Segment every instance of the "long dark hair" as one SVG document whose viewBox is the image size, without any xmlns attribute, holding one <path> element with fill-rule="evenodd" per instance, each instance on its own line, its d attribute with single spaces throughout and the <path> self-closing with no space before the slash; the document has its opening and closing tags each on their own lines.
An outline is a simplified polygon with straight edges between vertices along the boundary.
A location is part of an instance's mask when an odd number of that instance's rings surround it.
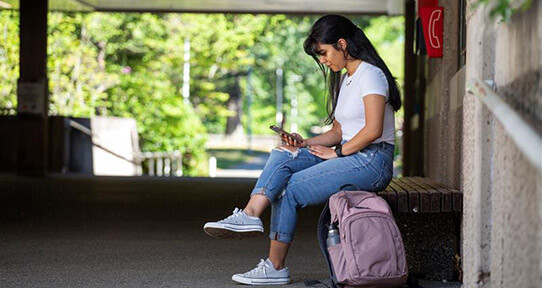
<svg viewBox="0 0 542 288">
<path fill-rule="evenodd" d="M 335 49 L 340 50 L 338 44 L 338 40 L 342 38 L 346 40 L 347 46 L 346 52 L 354 58 L 359 59 L 373 65 L 381 69 L 386 76 L 389 87 L 389 97 L 387 102 L 397 111 L 401 106 L 400 93 L 395 80 L 388 68 L 362 30 L 344 16 L 336 15 L 327 15 L 320 18 L 314 23 L 308 36 L 304 43 L 304 49 L 307 54 L 313 57 L 319 66 L 327 82 L 328 89 L 327 106 L 328 117 L 324 123 L 331 124 L 334 119 L 334 114 L 339 94 L 341 73 L 330 70 L 328 76 L 328 68 L 319 61 L 319 55 L 318 44 L 331 44 Z"/>
</svg>

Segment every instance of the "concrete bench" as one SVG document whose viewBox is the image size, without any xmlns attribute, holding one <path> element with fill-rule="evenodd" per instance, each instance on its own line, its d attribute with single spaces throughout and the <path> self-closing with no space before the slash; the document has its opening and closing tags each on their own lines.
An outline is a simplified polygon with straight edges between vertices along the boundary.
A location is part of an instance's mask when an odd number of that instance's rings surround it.
<svg viewBox="0 0 542 288">
<path fill-rule="evenodd" d="M 448 187 L 429 178 L 417 177 L 402 177 L 404 178 L 393 179 L 386 189 L 376 193 L 387 201 L 391 208 L 403 238 L 409 267 L 409 272 L 421 279 L 456 281 L 461 278 L 460 234 L 463 194 L 459 191 Z"/>
<path fill-rule="evenodd" d="M 449 188 L 429 178 L 417 177 L 402 177 L 404 178 L 393 179 L 386 189 L 377 193 L 380 196 L 386 200 L 394 213 L 429 213 L 452 212 L 462 212 L 462 193 L 457 190 Z"/>
</svg>

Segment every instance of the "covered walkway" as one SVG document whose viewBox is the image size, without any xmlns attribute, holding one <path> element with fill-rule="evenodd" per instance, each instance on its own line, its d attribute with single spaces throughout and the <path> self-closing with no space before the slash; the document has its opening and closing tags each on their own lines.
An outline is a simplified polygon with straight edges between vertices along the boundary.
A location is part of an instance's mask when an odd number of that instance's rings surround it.
<svg viewBox="0 0 542 288">
<path fill-rule="evenodd" d="M 188 178 L 164 179 L 160 178 L 86 177 L 67 175 L 51 175 L 48 169 L 48 96 L 46 64 L 47 60 L 47 10 L 65 11 L 172 12 L 284 13 L 307 14 L 329 13 L 366 14 L 402 14 L 403 1 L 364 0 L 360 1 L 288 1 L 287 5 L 282 1 L 148 1 L 141 0 L 113 1 L 68 1 L 62 0 L 18 1 L 4 0 L 1 7 L 20 10 L 21 66 L 20 85 L 25 87 L 17 99 L 21 102 L 26 101 L 17 112 L 17 150 L 11 154 L 16 157 L 17 175 L 0 175 L 0 287 L 237 287 L 230 279 L 232 274 L 252 269 L 260 258 L 266 258 L 269 242 L 266 236 L 248 240 L 214 240 L 203 233 L 202 226 L 206 221 L 220 219 L 230 214 L 232 209 L 245 204 L 256 179 Z M 313 207 L 304 210 L 300 216 L 298 229 L 287 263 L 292 272 L 293 287 L 303 287 L 303 279 L 324 279 L 327 275 L 327 269 L 320 252 L 316 237 L 316 222 L 322 207 Z M 269 210 L 263 216 L 264 225 L 268 228 Z"/>
<path fill-rule="evenodd" d="M 222 240 L 208 237 L 201 228 L 206 221 L 219 219 L 231 213 L 231 209 L 244 204 L 256 179 L 208 178 L 176 178 L 83 177 L 54 175 L 41 178 L 29 178 L 2 175 L 0 182 L 0 287 L 240 287 L 230 280 L 232 274 L 252 269 L 267 254 L 269 242 L 266 237 L 238 240 Z M 303 279 L 326 279 L 327 269 L 319 248 L 316 236 L 316 224 L 322 206 L 315 206 L 301 210 L 298 229 L 286 263 L 292 272 L 292 284 L 287 287 L 304 287 Z M 461 287 L 460 283 L 431 282 L 422 281 L 423 287 Z M 263 216 L 264 226 L 268 230 L 269 210 Z"/>
<path fill-rule="evenodd" d="M 266 258 L 269 242 L 267 237 L 229 240 L 215 239 L 206 235 L 202 228 L 206 221 L 220 219 L 230 214 L 232 209 L 245 203 L 255 179 L 207 178 L 85 177 L 54 175 L 43 178 L 25 178 L 0 175 L 0 245 L 0 287 L 237 287 L 231 279 L 232 274 L 252 269 L 262 258 Z M 318 246 L 315 229 L 320 207 L 305 210 L 300 219 L 299 230 L 289 256 L 288 265 L 292 272 L 293 287 L 303 287 L 303 279 L 324 279 L 328 273 Z M 267 229 L 270 215 L 268 211 L 262 218 Z"/>
<path fill-rule="evenodd" d="M 79 222 L 67 220 L 53 221 L 32 221 L 0 225 L 0 275 L 1 287 L 240 287 L 230 280 L 233 274 L 244 272 L 254 268 L 261 258 L 265 259 L 269 243 L 266 237 L 240 240 L 225 240 L 208 237 L 202 230 L 203 219 L 186 220 L 173 218 L 169 221 L 125 221 L 118 219 Z M 303 287 L 303 279 L 324 279 L 327 274 L 325 264 L 319 250 L 314 227 L 300 227 L 296 241 L 293 245 L 287 263 L 291 272 L 293 285 L 288 287 Z"/>
</svg>

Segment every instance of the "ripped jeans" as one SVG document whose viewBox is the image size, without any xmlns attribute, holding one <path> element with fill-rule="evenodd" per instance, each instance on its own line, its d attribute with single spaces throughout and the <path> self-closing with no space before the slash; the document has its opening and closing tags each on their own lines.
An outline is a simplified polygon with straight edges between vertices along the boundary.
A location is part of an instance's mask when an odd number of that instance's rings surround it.
<svg viewBox="0 0 542 288">
<path fill-rule="evenodd" d="M 272 209 L 271 216 L 270 239 L 289 244 L 293 239 L 297 222 L 297 210 L 307 206 L 323 203 L 332 195 L 338 192 L 344 184 L 354 184 L 366 191 L 380 191 L 386 188 L 393 176 L 393 161 L 394 145 L 382 142 L 377 144 L 372 144 L 360 151 L 345 157 L 326 160 L 320 158 L 308 152 L 308 148 L 299 148 L 294 152 L 279 147 L 272 150 L 271 154 L 250 196 L 257 194 L 264 195 L 269 199 Z"/>
</svg>

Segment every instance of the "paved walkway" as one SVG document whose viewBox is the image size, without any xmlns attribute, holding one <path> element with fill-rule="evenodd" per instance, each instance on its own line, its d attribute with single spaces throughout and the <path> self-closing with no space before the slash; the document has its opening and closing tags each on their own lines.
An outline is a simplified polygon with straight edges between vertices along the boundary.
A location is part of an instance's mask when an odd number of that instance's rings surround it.
<svg viewBox="0 0 542 288">
<path fill-rule="evenodd" d="M 266 257 L 269 242 L 266 237 L 238 240 L 222 240 L 209 237 L 200 229 L 205 221 L 185 221 L 158 222 L 152 221 L 89 221 L 83 222 L 61 221 L 45 221 L 18 223 L 0 223 L 0 287 L 6 288 L 17 287 L 168 287 L 248 287 L 243 285 L 239 285 L 230 280 L 232 274 L 248 271 L 256 266 L 260 259 Z M 286 263 L 291 272 L 292 284 L 283 287 L 304 287 L 303 279 L 326 279 L 327 271 L 314 234 L 314 226 L 302 224 L 299 228 Z M 460 283 L 422 282 L 424 288 L 460 288 Z"/>
<path fill-rule="evenodd" d="M 199 287 L 240 287 L 230 279 L 233 274 L 247 271 L 255 267 L 261 258 L 267 258 L 268 240 L 264 236 L 257 238 L 241 240 L 222 240 L 209 237 L 200 229 L 204 223 L 200 221 L 182 222 L 131 222 L 125 223 L 115 222 L 74 223 L 70 222 L 13 224 L 0 226 L 0 287 Z M 303 279 L 316 277 L 322 279 L 326 276 L 324 262 L 320 259 L 317 243 L 311 230 L 301 231 L 297 241 L 300 245 L 293 245 L 288 265 L 292 271 L 293 284 L 287 287 L 303 287 Z"/>
<path fill-rule="evenodd" d="M 269 152 L 265 154 L 258 154 L 254 157 L 252 157 L 246 162 L 232 167 L 227 169 L 218 169 L 216 176 L 219 177 L 226 177 L 249 178 L 258 178 L 262 171 L 269 156 Z"/>
<path fill-rule="evenodd" d="M 152 177 L 89 177 L 81 176 L 17 177 L 0 175 L 0 266 L 0 288 L 18 287 L 245 287 L 231 281 L 231 275 L 253 269 L 261 258 L 266 258 L 269 242 L 266 236 L 242 240 L 221 240 L 208 237 L 201 229 L 205 222 L 221 219 L 230 214 L 234 207 L 243 207 L 256 179 L 214 178 L 192 178 L 172 179 Z M 316 225 L 321 206 L 303 208 L 299 215 L 297 232 L 287 260 L 293 283 L 285 287 L 303 287 L 303 279 L 325 279 L 328 273 L 316 239 Z M 423 288 L 459 288 L 461 283 L 422 282 Z M 266 232 L 269 226 L 270 209 L 261 216 Z"/>
</svg>

